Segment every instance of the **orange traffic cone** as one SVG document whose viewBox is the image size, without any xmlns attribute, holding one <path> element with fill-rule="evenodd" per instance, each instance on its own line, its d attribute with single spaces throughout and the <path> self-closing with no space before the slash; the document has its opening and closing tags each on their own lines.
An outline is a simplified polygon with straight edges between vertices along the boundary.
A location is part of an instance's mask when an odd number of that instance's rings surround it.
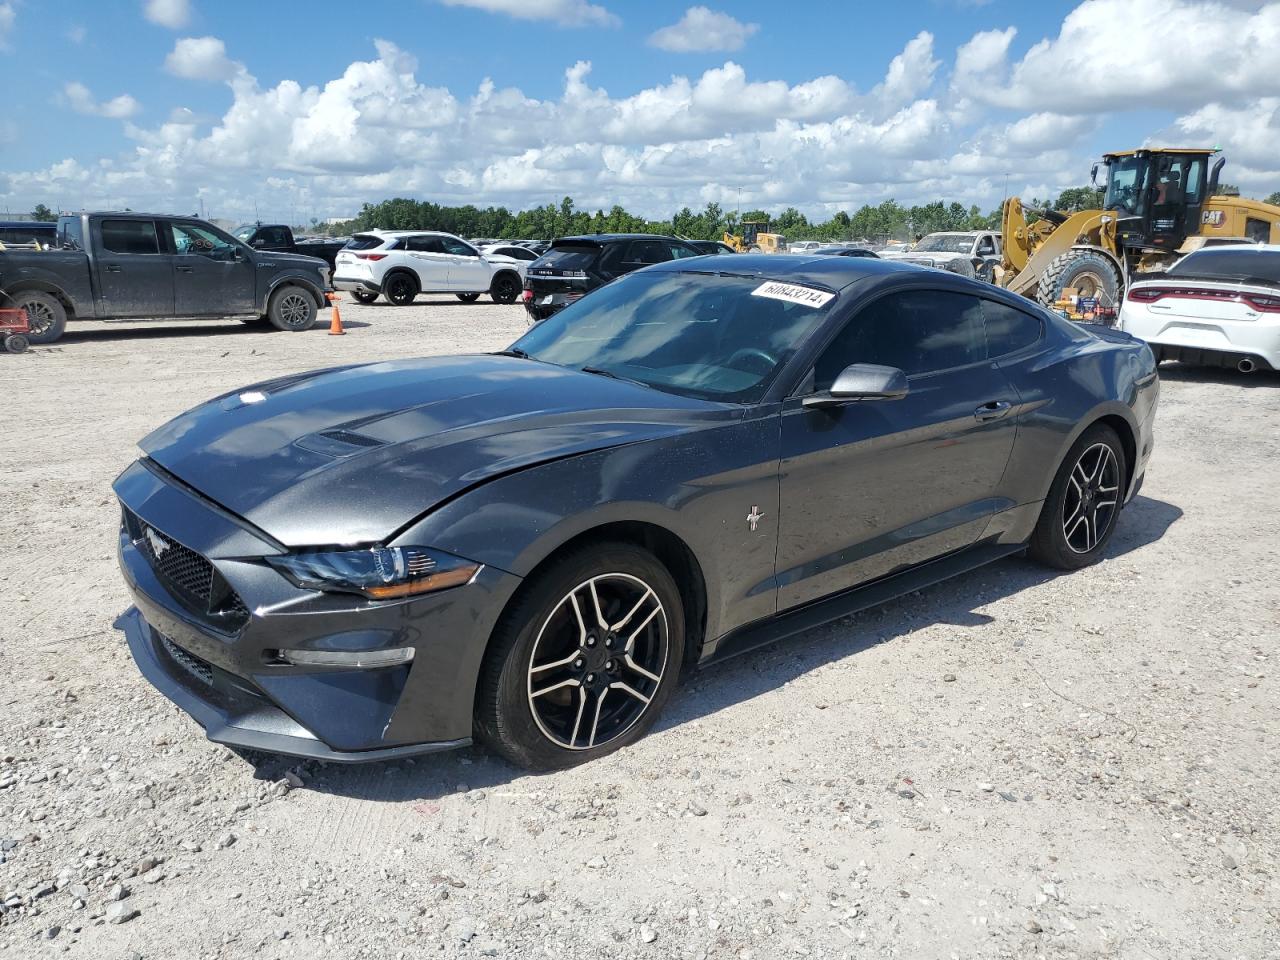
<svg viewBox="0 0 1280 960">
<path fill-rule="evenodd" d="M 345 335 L 345 331 L 341 319 L 339 305 L 339 298 L 337 294 L 332 293 L 325 295 L 331 305 L 332 311 L 331 326 L 328 334 L 332 336 L 339 335 Z"/>
</svg>

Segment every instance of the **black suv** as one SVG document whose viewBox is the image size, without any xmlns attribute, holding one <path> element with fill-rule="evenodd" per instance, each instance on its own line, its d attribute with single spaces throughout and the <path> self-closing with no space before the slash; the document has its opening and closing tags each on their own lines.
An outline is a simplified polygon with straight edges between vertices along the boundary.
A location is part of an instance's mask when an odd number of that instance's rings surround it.
<svg viewBox="0 0 1280 960">
<path fill-rule="evenodd" d="M 525 308 L 536 322 L 545 319 L 592 290 L 618 277 L 644 267 L 673 260 L 704 255 L 688 242 L 671 237 L 647 234 L 596 234 L 556 239 L 546 253 L 527 267 L 523 298 Z"/>
</svg>

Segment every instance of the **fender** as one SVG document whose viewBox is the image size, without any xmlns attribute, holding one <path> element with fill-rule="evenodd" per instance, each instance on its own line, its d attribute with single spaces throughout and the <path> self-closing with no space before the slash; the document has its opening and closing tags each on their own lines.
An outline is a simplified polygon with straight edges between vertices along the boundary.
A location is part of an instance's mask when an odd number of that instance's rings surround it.
<svg viewBox="0 0 1280 960">
<path fill-rule="evenodd" d="M 296 285 L 307 291 L 315 301 L 318 310 L 326 306 L 326 302 L 323 291 L 309 278 L 302 274 L 289 273 L 275 277 L 265 291 L 258 303 L 259 312 L 265 314 L 272 295 L 277 288 L 283 285 Z"/>
</svg>

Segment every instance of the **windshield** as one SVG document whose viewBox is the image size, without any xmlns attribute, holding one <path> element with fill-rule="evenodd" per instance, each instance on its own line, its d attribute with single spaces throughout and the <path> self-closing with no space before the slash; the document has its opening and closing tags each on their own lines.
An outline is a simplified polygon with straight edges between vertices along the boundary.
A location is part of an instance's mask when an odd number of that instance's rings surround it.
<svg viewBox="0 0 1280 960">
<path fill-rule="evenodd" d="M 932 234 L 922 239 L 914 249 L 918 252 L 968 253 L 972 249 L 975 237 L 971 235 L 960 235 Z"/>
<path fill-rule="evenodd" d="M 1275 283 L 1280 281 L 1280 251 L 1229 247 L 1208 248 L 1190 254 L 1167 270 L 1167 276 L 1182 277 L 1214 278 L 1231 280 L 1252 279 Z"/>
<path fill-rule="evenodd" d="M 1145 186 L 1144 182 L 1148 161 L 1145 157 L 1126 157 L 1112 160 L 1109 167 L 1108 178 L 1103 209 L 1123 212 L 1133 216 L 1142 216 L 1145 205 L 1143 192 Z"/>
<path fill-rule="evenodd" d="M 641 272 L 609 283 L 535 327 L 512 346 L 537 360 L 578 369 L 587 367 L 675 394 L 717 401 L 748 403 L 758 401 L 781 368 L 830 311 L 836 299 L 833 293 L 816 288 L 752 278 L 701 273 Z"/>
</svg>

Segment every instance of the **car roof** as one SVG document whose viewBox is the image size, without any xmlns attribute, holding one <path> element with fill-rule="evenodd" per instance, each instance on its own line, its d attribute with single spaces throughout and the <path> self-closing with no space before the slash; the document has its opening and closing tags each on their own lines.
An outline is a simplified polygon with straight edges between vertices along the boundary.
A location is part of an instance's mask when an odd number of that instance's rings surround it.
<svg viewBox="0 0 1280 960">
<path fill-rule="evenodd" d="M 412 236 L 446 236 L 461 239 L 452 234 L 446 232 L 429 230 L 390 230 L 373 229 L 359 232 L 364 235 L 371 235 L 389 238 L 396 238 Z"/>
<path fill-rule="evenodd" d="M 718 272 L 736 275 L 757 276 L 763 279 L 782 280 L 839 290 L 867 277 L 885 277 L 897 274 L 917 274 L 924 269 L 915 265 L 874 258 L 852 258 L 823 255 L 766 254 L 740 254 L 729 260 L 709 257 L 691 258 L 669 261 L 648 267 L 645 271 L 682 272 L 706 272 L 714 266 L 724 265 Z"/>
<path fill-rule="evenodd" d="M 602 245 L 606 242 L 636 239 L 684 242 L 675 237 L 665 235 L 642 233 L 601 233 L 599 234 L 569 236 L 558 238 L 553 241 L 553 246 L 563 244 L 592 245 L 590 244 Z"/>
</svg>

